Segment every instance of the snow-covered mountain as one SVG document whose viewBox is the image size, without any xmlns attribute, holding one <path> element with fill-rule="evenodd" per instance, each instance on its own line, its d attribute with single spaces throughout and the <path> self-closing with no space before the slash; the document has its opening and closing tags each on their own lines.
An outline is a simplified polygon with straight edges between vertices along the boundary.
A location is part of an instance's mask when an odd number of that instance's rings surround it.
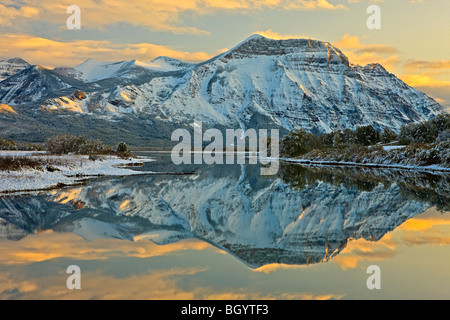
<svg viewBox="0 0 450 320">
<path fill-rule="evenodd" d="M 159 57 L 149 62 L 145 62 L 137 60 L 124 61 L 106 62 L 99 62 L 91 58 L 72 68 L 56 68 L 55 71 L 88 83 L 96 82 L 107 79 L 117 79 L 119 78 L 138 79 L 145 76 L 154 76 L 160 73 L 179 71 L 190 68 L 196 65 L 167 57 Z"/>
<path fill-rule="evenodd" d="M 89 240 L 97 238 L 117 238 L 129 240 L 147 239 L 159 244 L 171 243 L 190 238 L 201 238 L 229 252 L 252 268 L 272 263 L 301 264 L 324 262 L 340 253 L 351 239 L 362 239 L 377 241 L 407 220 L 421 213 L 431 206 L 429 202 L 408 199 L 396 183 L 378 183 L 369 191 L 362 191 L 353 186 L 334 185 L 321 181 L 311 181 L 301 190 L 295 190 L 279 178 L 256 178 L 258 168 L 252 167 L 227 166 L 227 170 L 211 167 L 199 170 L 193 176 L 147 176 L 93 181 L 86 186 L 57 190 L 45 196 L 8 198 L 0 198 L 0 238 L 19 239 L 29 233 L 49 229 L 56 231 L 73 232 Z"/>
<path fill-rule="evenodd" d="M 164 126 L 178 127 L 197 121 L 202 121 L 210 127 L 223 128 L 280 128 L 285 132 L 298 128 L 317 133 L 366 125 L 372 125 L 380 130 L 387 127 L 398 131 L 403 124 L 429 119 L 444 111 L 442 107 L 433 99 L 409 86 L 378 64 L 354 67 L 340 50 L 329 43 L 310 39 L 274 40 L 257 35 L 253 35 L 232 49 L 210 60 L 197 64 L 192 64 L 162 56 L 148 63 L 135 60 L 115 62 L 100 62 L 90 59 L 73 68 L 61 68 L 43 71 L 37 67 L 30 67 L 0 82 L 0 103 L 28 106 L 21 111 L 42 112 L 37 120 L 58 115 L 53 111 L 61 111 L 68 117 L 73 110 L 77 115 L 81 111 L 90 117 L 126 122 L 131 115 L 135 120 L 134 127 L 142 123 L 159 123 L 158 131 Z M 86 95 L 86 100 L 67 100 L 78 89 Z M 163 139 L 170 140 L 170 134 Z"/>
<path fill-rule="evenodd" d="M 30 64 L 22 59 L 20 58 L 11 58 L 13 59 L 1 60 L 0 61 L 0 82 L 14 75 L 24 69 L 25 69 L 30 66 Z"/>
<path fill-rule="evenodd" d="M 39 66 L 30 66 L 0 82 L 0 102 L 12 105 L 31 105 L 35 104 L 38 105 L 40 101 L 46 97 L 59 95 L 66 90 L 71 90 L 71 88 L 81 85 L 81 82 L 57 73 L 52 70 Z"/>
<path fill-rule="evenodd" d="M 132 77 L 137 75 L 142 68 L 135 60 L 131 61 L 111 62 L 98 62 L 92 59 L 89 59 L 81 64 L 73 68 L 77 73 L 77 77 L 81 80 L 88 82 L 94 82 L 106 79 L 124 77 L 128 76 Z"/>
<path fill-rule="evenodd" d="M 398 129 L 406 122 L 424 120 L 437 114 L 442 109 L 434 100 L 408 86 L 379 65 L 371 65 L 364 67 L 350 66 L 347 57 L 338 49 L 328 43 L 307 39 L 285 40 L 272 40 L 257 36 L 253 36 L 231 50 L 206 63 L 197 66 L 171 91 L 169 96 L 154 106 L 163 109 L 166 116 L 179 121 L 183 119 L 202 119 L 206 122 L 221 123 L 227 126 L 234 126 L 238 123 L 245 127 L 266 124 L 277 125 L 286 129 L 303 128 L 314 133 L 321 133 L 340 128 L 355 128 L 362 125 L 373 125 L 380 129 L 386 127 Z M 157 89 L 156 85 L 149 88 L 153 91 Z"/>
</svg>

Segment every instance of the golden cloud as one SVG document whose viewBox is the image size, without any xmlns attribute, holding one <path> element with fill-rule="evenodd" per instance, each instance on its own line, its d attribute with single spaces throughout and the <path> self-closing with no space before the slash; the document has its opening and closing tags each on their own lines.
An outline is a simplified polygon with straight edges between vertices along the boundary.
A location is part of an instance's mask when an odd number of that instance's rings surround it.
<svg viewBox="0 0 450 320">
<path fill-rule="evenodd" d="M 19 8 L 12 6 L 8 6 L 5 4 L 0 4 L 0 26 L 12 26 L 17 19 L 23 19 L 38 18 L 39 10 L 38 8 L 31 6 L 23 6 Z"/>
<path fill-rule="evenodd" d="M 155 300 L 166 299 L 177 300 L 194 299 L 196 292 L 183 290 L 177 286 L 177 278 L 195 274 L 204 271 L 204 269 L 194 268 L 187 269 L 175 268 L 166 270 L 151 271 L 141 275 L 132 275 L 128 277 L 119 278 L 94 272 L 83 272 L 83 275 L 81 284 L 82 290 L 68 290 L 65 286 L 66 274 L 57 274 L 40 278 L 22 279 L 18 276 L 12 274 L 4 273 L 0 274 L 0 297 L 3 299 L 39 299 L 64 300 L 68 299 L 73 300 L 90 300 L 88 299 L 105 300 L 132 299 L 135 300 Z"/>
<path fill-rule="evenodd" d="M 399 51 L 394 47 L 390 45 L 376 44 L 368 44 L 370 45 L 363 44 L 358 36 L 352 36 L 346 33 L 341 39 L 334 43 L 335 46 L 341 49 L 357 50 L 355 52 L 364 53 L 369 52 L 373 53 L 388 54 L 398 53 Z"/>
<path fill-rule="evenodd" d="M 252 269 L 252 271 L 257 272 L 259 272 L 267 274 L 280 270 L 293 270 L 305 268 L 309 267 L 306 265 L 291 265 L 278 263 L 274 263 L 272 264 L 268 264 L 255 269 Z"/>
<path fill-rule="evenodd" d="M 424 213 L 406 221 L 391 233 L 386 234 L 380 241 L 373 242 L 361 239 L 349 241 L 346 248 L 338 255 L 334 257 L 331 261 L 337 264 L 344 270 L 356 268 L 365 262 L 369 263 L 391 259 L 405 246 L 434 245 L 444 245 L 448 246 L 450 243 L 449 229 L 450 223 L 450 215 L 442 215 L 434 209 L 429 209 Z"/>
<path fill-rule="evenodd" d="M 146 43 L 120 45 L 107 41 L 83 40 L 78 40 L 67 42 L 54 40 L 23 34 L 6 34 L 2 36 L 2 46 L 0 46 L 0 56 L 7 57 L 11 57 L 11 52 L 14 52 L 14 56 L 18 56 L 34 64 L 38 64 L 46 66 L 73 66 L 78 64 L 89 58 L 101 61 L 107 61 L 130 60 L 136 59 L 144 61 L 150 61 L 159 56 L 168 56 L 185 61 L 198 62 L 207 60 L 218 54 L 223 52 L 223 50 L 219 50 L 212 54 L 204 52 L 193 52 L 181 51 L 170 47 Z"/>
<path fill-rule="evenodd" d="M 187 240 L 161 246 L 147 240 L 138 240 L 133 242 L 117 239 L 97 239 L 89 242 L 74 234 L 54 232 L 49 230 L 35 235 L 30 235 L 18 242 L 13 242 L 9 244 L 7 249 L 2 250 L 0 257 L 0 264 L 7 265 L 23 264 L 50 260 L 51 259 L 69 257 L 80 260 L 102 260 L 121 255 L 126 255 L 130 257 L 145 258 L 164 255 L 185 250 L 197 250 L 199 251 L 208 249 L 219 250 L 205 242 L 192 240 Z"/>
<path fill-rule="evenodd" d="M 438 70 L 449 69 L 450 72 L 450 60 L 432 60 L 430 61 L 422 60 L 408 59 L 404 64 L 405 67 L 411 69 L 436 69 Z"/>
<path fill-rule="evenodd" d="M 413 74 L 409 75 L 404 75 L 399 77 L 405 82 L 411 86 L 416 87 L 450 87 L 450 81 L 445 81 L 437 80 L 425 74 Z"/>
<path fill-rule="evenodd" d="M 390 45 L 376 44 L 364 44 L 358 36 L 352 36 L 346 33 L 343 37 L 333 44 L 347 55 L 351 63 L 364 66 L 365 65 L 373 63 L 378 63 L 384 66 L 388 71 L 392 72 L 400 62 L 400 58 L 396 54 L 400 52 L 396 48 Z"/>
<path fill-rule="evenodd" d="M 123 299 L 134 300 L 238 300 L 273 300 L 277 299 L 288 300 L 321 300 L 340 299 L 345 296 L 341 294 L 321 293 L 323 294 L 290 292 L 279 295 L 249 290 L 245 291 L 240 288 L 226 287 L 200 286 L 193 288 L 183 288 L 180 279 L 206 271 L 206 268 L 173 268 L 166 270 L 149 271 L 143 274 L 118 277 L 97 272 L 83 272 L 81 284 L 82 290 L 69 290 L 65 288 L 66 274 L 59 274 L 37 278 L 24 279 L 12 273 L 0 273 L 0 299 L 18 299 L 83 300 L 119 300 Z"/>
<path fill-rule="evenodd" d="M 443 216 L 435 215 L 430 217 L 426 216 L 419 216 L 415 218 L 409 220 L 402 224 L 399 228 L 400 229 L 408 231 L 426 231 L 433 228 L 441 226 L 450 226 L 450 217 L 447 215 L 441 215 Z"/>
<path fill-rule="evenodd" d="M 176 33 L 205 34 L 210 32 L 193 27 L 184 25 L 180 16 L 184 13 L 194 13 L 202 15 L 215 13 L 223 10 L 244 14 L 252 10 L 273 9 L 296 10 L 334 10 L 347 8 L 342 4 L 332 4 L 327 0 L 222 0 L 218 1 L 212 0 L 185 0 L 181 1 L 151 0 L 146 1 L 134 0 L 123 1 L 117 0 L 111 0 L 106 3 L 93 0 L 78 0 L 76 4 L 80 7 L 82 18 L 82 28 L 93 28 L 100 29 L 120 23 L 147 27 L 154 30 Z M 39 1 L 38 5 L 33 0 L 23 0 L 20 8 L 16 8 L 10 5 L 0 5 L 1 25 L 12 25 L 19 21 L 34 19 L 53 23 L 58 22 L 65 26 L 65 21 L 68 16 L 66 12 L 67 7 L 73 4 L 71 0 L 63 0 L 57 3 L 49 0 Z M 39 10 L 43 13 L 38 15 Z"/>
<path fill-rule="evenodd" d="M 440 104 L 444 106 L 450 104 L 450 81 L 444 80 L 438 80 L 428 74 L 422 73 L 420 74 L 412 74 L 400 75 L 399 78 L 410 86 L 415 88 L 427 94 L 432 97 Z M 447 112 L 450 112 L 450 108 L 448 108 Z"/>
<path fill-rule="evenodd" d="M 306 36 L 303 36 L 295 34 L 281 34 L 276 32 L 271 29 L 268 29 L 264 31 L 257 31 L 252 34 L 258 34 L 267 38 L 277 40 L 286 40 L 291 39 L 306 38 Z"/>
<path fill-rule="evenodd" d="M 363 43 L 360 37 L 347 34 L 333 44 L 344 52 L 352 63 L 364 66 L 371 63 L 378 63 L 384 66 L 390 72 L 397 74 L 399 78 L 409 85 L 435 98 L 441 105 L 450 101 L 450 81 L 446 79 L 450 73 L 450 60 L 429 60 L 431 61 L 410 59 L 405 61 L 399 57 L 400 51 L 393 46 L 381 44 L 367 44 Z"/>
<path fill-rule="evenodd" d="M 22 268 L 27 269 L 36 262 L 46 262 L 50 264 L 53 258 L 57 267 L 61 259 L 69 258 L 81 262 L 92 261 L 92 265 L 103 266 L 108 264 L 110 259 L 118 257 L 131 257 L 144 259 L 149 258 L 177 254 L 185 250 L 215 250 L 217 254 L 223 252 L 209 244 L 198 240 L 188 240 L 160 246 L 146 240 L 133 242 L 115 239 L 98 239 L 88 242 L 73 234 L 46 231 L 36 235 L 31 235 L 17 242 L 8 242 L 8 246 L 3 248 L 0 258 L 0 263 L 3 267 L 0 273 L 0 299 L 133 299 L 137 300 L 158 299 L 182 300 L 187 299 L 207 299 L 211 300 L 224 299 L 230 300 L 243 299 L 295 299 L 310 300 L 341 299 L 343 294 L 299 292 L 288 292 L 280 294 L 261 292 L 256 289 L 246 289 L 239 286 L 218 286 L 210 285 L 193 287 L 185 287 L 182 283 L 183 279 L 208 271 L 207 267 L 201 265 L 189 267 L 173 267 L 166 269 L 147 270 L 138 274 L 131 273 L 117 278 L 114 274 L 101 272 L 101 268 L 94 270 L 82 270 L 81 290 L 67 290 L 65 284 L 67 277 L 65 270 L 57 268 L 58 271 L 42 274 L 36 273 L 37 276 L 21 273 Z"/>
<path fill-rule="evenodd" d="M 395 251 L 396 245 L 392 240 L 391 235 L 387 234 L 380 242 L 374 242 L 361 239 L 350 241 L 345 249 L 338 255 L 334 257 L 331 261 L 339 265 L 344 270 L 357 268 L 359 264 L 365 261 L 381 261 L 391 259 L 396 254 Z"/>
</svg>

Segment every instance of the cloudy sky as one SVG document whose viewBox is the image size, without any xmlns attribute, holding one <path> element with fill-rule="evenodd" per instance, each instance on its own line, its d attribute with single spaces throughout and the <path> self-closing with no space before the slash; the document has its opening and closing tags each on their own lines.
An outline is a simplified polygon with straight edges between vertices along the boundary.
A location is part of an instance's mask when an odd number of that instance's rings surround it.
<svg viewBox="0 0 450 320">
<path fill-rule="evenodd" d="M 164 55 L 187 61 L 203 61 L 235 45 L 254 33 L 259 33 L 272 38 L 290 38 L 305 37 L 331 42 L 347 54 L 352 63 L 363 65 L 373 62 L 378 62 L 409 84 L 428 94 L 445 106 L 450 106 L 450 0 L 228 0 L 104 0 L 0 0 L 0 59 L 15 57 L 20 57 L 31 63 L 48 67 L 65 66 L 74 66 L 89 58 L 108 61 L 115 61 L 136 59 L 149 61 L 159 56 Z M 365 24 L 370 15 L 365 11 L 373 3 L 381 8 L 381 30 L 369 30 Z M 65 24 L 69 16 L 66 9 L 71 5 L 77 5 L 81 11 L 81 30 L 69 30 Z"/>
<path fill-rule="evenodd" d="M 8 241 L 0 238 L 0 246 L 3 250 L 0 256 L 0 299 L 136 299 L 140 300 L 157 299 L 223 299 L 227 300 L 302 299 L 357 299 L 366 298 L 397 299 L 402 296 L 408 299 L 445 299 L 448 295 L 448 246 L 450 242 L 450 215 L 443 215 L 433 208 L 409 220 L 376 242 L 362 239 L 349 241 L 341 252 L 326 263 L 307 265 L 269 264 L 256 269 L 250 268 L 231 255 L 201 240 L 191 239 L 163 245 L 157 245 L 148 240 L 137 237 L 133 241 L 116 239 L 93 239 L 87 241 L 75 234 L 48 230 L 29 235 L 20 241 Z M 382 289 L 378 293 L 370 292 L 364 285 L 367 265 L 378 264 L 383 271 Z M 82 271 L 81 290 L 69 291 L 65 286 L 68 276 L 65 269 L 72 264 L 79 265 Z M 62 203 L 78 193 L 75 189 L 64 191 L 59 198 Z M 436 272 L 422 272 L 431 268 Z M 436 262 L 430 267 L 430 261 Z"/>
</svg>

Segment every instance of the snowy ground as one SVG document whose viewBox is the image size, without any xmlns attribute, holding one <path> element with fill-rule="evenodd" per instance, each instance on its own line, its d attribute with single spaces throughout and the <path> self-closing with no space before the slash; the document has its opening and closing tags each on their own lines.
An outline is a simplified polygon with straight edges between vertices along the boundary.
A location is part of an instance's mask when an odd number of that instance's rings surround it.
<svg viewBox="0 0 450 320">
<path fill-rule="evenodd" d="M 405 148 L 405 146 L 383 146 L 383 149 L 386 151 L 394 150 L 399 149 Z"/>
<path fill-rule="evenodd" d="M 0 157 L 5 156 L 22 156 L 41 155 L 45 155 L 47 154 L 46 151 L 25 151 L 7 150 L 0 150 Z"/>
<path fill-rule="evenodd" d="M 54 168 L 58 169 L 59 171 L 50 172 L 47 170 L 24 169 L 19 171 L 0 171 L 0 193 L 40 190 L 53 188 L 60 184 L 69 185 L 73 185 L 84 179 L 101 176 L 124 176 L 129 175 L 152 174 L 153 172 L 131 170 L 126 166 L 141 165 L 145 162 L 155 161 L 149 158 L 135 158 L 128 160 L 121 159 L 114 156 L 100 156 L 98 160 L 94 161 L 90 160 L 88 156 L 82 155 L 68 155 L 60 156 L 48 155 L 42 152 L 24 152 L 16 151 L 12 152 L 6 151 L 0 151 L 0 157 L 13 156 L 39 157 L 47 162 Z"/>
<path fill-rule="evenodd" d="M 279 159 L 287 162 L 296 163 L 305 165 L 309 165 L 340 166 L 358 166 L 380 168 L 387 168 L 409 170 L 415 171 L 430 172 L 435 172 L 450 173 L 450 168 L 443 167 L 435 165 L 425 166 L 404 165 L 400 164 L 389 164 L 367 163 L 350 162 L 340 161 L 325 161 L 301 159 L 285 158 L 283 159 Z"/>
</svg>

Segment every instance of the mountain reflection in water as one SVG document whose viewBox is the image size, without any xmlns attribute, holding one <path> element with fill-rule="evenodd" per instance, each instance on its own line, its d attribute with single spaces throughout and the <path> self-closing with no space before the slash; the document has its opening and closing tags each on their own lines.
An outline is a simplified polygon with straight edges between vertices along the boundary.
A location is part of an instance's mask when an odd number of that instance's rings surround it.
<svg viewBox="0 0 450 320">
<path fill-rule="evenodd" d="M 364 239 L 370 241 L 378 241 L 389 232 L 431 207 L 436 207 L 442 211 L 449 211 L 450 179 L 448 175 L 437 175 L 413 172 L 349 168 L 307 168 L 291 164 L 282 164 L 279 176 L 261 178 L 258 166 L 219 166 L 199 167 L 193 175 L 163 175 L 97 179 L 87 182 L 85 186 L 70 187 L 34 195 L 17 196 L 0 198 L 0 238 L 17 241 L 29 235 L 48 230 L 59 232 L 72 232 L 88 240 L 103 238 L 131 240 L 146 239 L 160 245 L 166 245 L 193 238 L 201 239 L 231 254 L 251 268 L 258 268 L 270 264 L 305 265 L 328 261 L 339 254 L 351 240 Z"/>
</svg>

